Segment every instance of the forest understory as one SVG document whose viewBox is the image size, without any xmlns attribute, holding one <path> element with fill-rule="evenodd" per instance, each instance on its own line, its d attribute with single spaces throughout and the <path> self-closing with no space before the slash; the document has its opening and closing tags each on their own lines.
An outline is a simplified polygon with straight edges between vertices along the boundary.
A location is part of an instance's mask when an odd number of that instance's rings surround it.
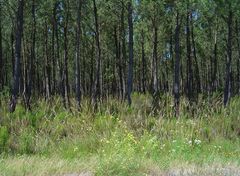
<svg viewBox="0 0 240 176">
<path fill-rule="evenodd" d="M 152 112 L 152 99 L 150 95 L 142 95 L 135 93 L 133 97 L 133 106 L 129 107 L 126 102 L 120 102 L 114 98 L 107 98 L 99 107 L 97 112 L 93 110 L 88 99 L 83 100 L 81 113 L 73 107 L 69 110 L 64 109 L 60 98 L 54 98 L 48 102 L 38 99 L 34 105 L 32 111 L 26 111 L 23 105 L 19 104 L 14 113 L 8 113 L 7 98 L 2 97 L 0 115 L 1 119 L 0 136 L 0 175 L 64 175 L 68 176 L 113 175 L 200 175 L 240 175 L 240 134 L 239 121 L 240 113 L 239 109 L 240 103 L 240 98 L 233 98 L 230 105 L 225 109 L 221 104 L 222 96 L 213 96 L 210 102 L 200 98 L 199 102 L 189 114 L 188 101 L 183 99 L 180 104 L 181 115 L 178 119 L 174 118 L 174 111 L 172 107 L 173 98 L 167 95 L 162 97 L 159 112 Z"/>
</svg>

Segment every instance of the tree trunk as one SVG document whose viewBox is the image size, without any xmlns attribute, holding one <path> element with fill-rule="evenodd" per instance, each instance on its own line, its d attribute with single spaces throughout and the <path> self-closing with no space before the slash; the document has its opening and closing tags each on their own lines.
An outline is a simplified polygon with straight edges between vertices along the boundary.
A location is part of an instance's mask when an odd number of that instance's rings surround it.
<svg viewBox="0 0 240 176">
<path fill-rule="evenodd" d="M 12 60 L 11 58 L 12 64 L 12 76 L 14 77 L 15 63 L 15 55 L 14 46 L 15 48 L 14 43 L 14 29 L 13 28 L 15 27 L 12 27 L 11 32 L 11 56 Z"/>
<path fill-rule="evenodd" d="M 51 73 L 50 66 L 49 58 L 48 47 L 48 28 L 46 20 L 45 22 L 45 34 L 44 32 L 45 38 L 45 44 L 44 42 L 45 50 L 45 70 L 44 68 L 45 76 L 45 98 L 48 99 L 50 98 L 51 91 L 50 84 L 50 71 Z"/>
<path fill-rule="evenodd" d="M 158 40 L 158 28 L 157 28 L 155 19 L 154 18 L 153 25 L 153 52 L 152 69 L 152 88 L 153 104 L 153 109 L 154 111 L 158 109 L 159 103 L 159 88 L 158 71 L 158 60 L 157 56 Z"/>
<path fill-rule="evenodd" d="M 141 41 L 142 57 L 142 89 L 143 93 L 146 93 L 146 67 L 145 52 L 145 48 L 144 44 L 145 40 L 144 37 L 144 33 L 142 29 L 141 33 L 142 41 Z"/>
<path fill-rule="evenodd" d="M 229 9 L 228 20 L 228 34 L 227 51 L 227 55 L 226 72 L 225 80 L 224 97 L 224 106 L 226 107 L 228 103 L 231 96 L 231 69 L 232 53 L 232 29 L 233 17 L 233 13 L 231 7 L 231 5 L 229 5 Z"/>
<path fill-rule="evenodd" d="M 175 32 L 175 59 L 174 76 L 174 85 L 173 89 L 174 97 L 174 107 L 175 117 L 179 118 L 179 113 L 180 95 L 180 40 L 180 25 L 179 18 L 179 14 L 177 11 L 177 20 Z"/>
<path fill-rule="evenodd" d="M 15 52 L 14 72 L 13 84 L 11 100 L 10 99 L 10 104 L 9 108 L 10 112 L 14 112 L 16 107 L 17 102 L 17 98 L 19 90 L 20 73 L 20 69 L 21 65 L 20 66 L 21 60 L 21 43 L 23 31 L 23 15 L 24 1 L 22 0 L 18 0 L 17 20 L 16 23 L 17 23 L 16 32 Z"/>
<path fill-rule="evenodd" d="M 98 16 L 98 12 L 96 4 L 96 0 L 93 0 L 94 15 L 95 21 L 95 30 L 96 39 L 95 37 L 96 43 L 97 57 L 96 70 L 95 81 L 94 85 L 93 92 L 92 102 L 94 106 L 94 109 L 98 108 L 97 107 L 97 99 L 101 100 L 102 90 L 102 86 L 101 79 L 102 81 L 101 64 L 101 55 L 100 38 L 99 29 Z"/>
<path fill-rule="evenodd" d="M 68 30 L 69 14 L 69 0 L 67 0 L 65 9 L 66 11 L 65 17 L 64 30 L 64 67 L 63 65 L 64 71 L 63 69 L 64 73 L 63 75 L 64 89 L 64 94 L 65 108 L 69 108 L 70 106 L 69 92 L 70 92 L 69 88 L 69 84 L 68 69 Z"/>
<path fill-rule="evenodd" d="M 31 56 L 30 61 L 28 65 L 28 81 L 26 89 L 26 106 L 30 111 L 31 109 L 30 100 L 32 93 L 33 77 L 33 63 L 35 60 L 35 48 L 36 32 L 36 24 L 35 7 L 35 0 L 32 0 L 32 31 L 31 38 L 32 42 L 31 49 Z"/>
<path fill-rule="evenodd" d="M 236 30 L 237 38 L 236 36 L 237 44 L 238 55 L 237 62 L 237 93 L 240 94 L 240 40 L 239 36 L 240 38 L 239 31 L 239 23 L 237 19 L 236 22 Z"/>
<path fill-rule="evenodd" d="M 196 84 L 193 85 L 196 85 L 195 89 L 197 92 L 198 93 L 196 94 L 201 93 L 201 83 L 199 69 L 197 57 L 196 48 L 195 42 L 194 31 L 193 16 L 192 16 L 193 14 L 191 13 L 191 35 L 192 39 L 193 53 L 195 64 L 195 73 L 196 79 L 195 77 Z"/>
<path fill-rule="evenodd" d="M 134 58 L 133 51 L 133 29 L 132 12 L 133 14 L 132 4 L 130 0 L 128 3 L 128 17 L 129 33 L 129 61 L 128 78 L 128 105 L 131 106 L 132 101 L 131 96 L 133 85 L 133 56 Z"/>
<path fill-rule="evenodd" d="M 187 53 L 187 88 L 186 86 L 187 92 L 187 96 L 190 102 L 192 102 L 193 94 L 193 74 L 192 65 L 191 50 L 190 33 L 190 28 L 189 19 L 190 15 L 189 10 L 189 3 L 188 5 L 186 19 L 186 37 Z"/>
<path fill-rule="evenodd" d="M 125 30 L 125 22 L 124 24 L 125 20 L 124 10 L 125 8 L 124 1 L 121 1 L 122 5 L 121 10 L 121 40 L 122 38 L 121 45 L 122 45 L 121 52 L 122 69 L 122 86 L 123 84 L 122 90 L 123 88 L 122 93 L 122 100 L 125 99 L 126 95 L 126 69 L 125 71 L 126 65 L 127 56 L 126 51 L 126 40 L 125 35 L 126 37 Z"/>
<path fill-rule="evenodd" d="M 214 38 L 214 51 L 213 62 L 213 66 L 212 81 L 211 79 L 212 85 L 212 91 L 216 91 L 217 87 L 217 46 L 218 48 L 217 39 L 217 32 L 218 34 L 217 30 L 216 30 Z"/>
<path fill-rule="evenodd" d="M 80 83 L 81 79 L 80 74 L 80 61 L 81 57 L 80 48 L 80 44 L 81 28 L 81 12 L 82 4 L 82 0 L 78 0 L 78 4 L 77 17 L 77 24 L 76 41 L 76 45 L 77 43 L 76 50 L 76 58 L 75 62 L 76 66 L 75 75 L 76 96 L 77 105 L 80 110 L 81 100 L 81 90 Z"/>
<path fill-rule="evenodd" d="M 122 67 L 122 63 L 120 53 L 120 42 L 118 40 L 117 26 L 115 26 L 114 29 L 114 34 L 115 46 L 116 62 L 118 66 L 119 83 L 119 96 L 122 100 L 123 96 L 123 83 L 122 79 L 123 81 Z"/>
<path fill-rule="evenodd" d="M 55 45 L 55 36 L 56 28 L 55 30 L 56 26 L 56 6 L 54 3 L 53 9 L 52 24 L 52 42 L 51 40 L 52 44 L 51 42 L 52 48 L 52 58 L 51 56 L 52 60 L 52 77 L 53 83 L 52 88 L 52 92 L 55 96 L 56 92 L 56 81 L 57 83 L 56 78 L 56 60 Z"/>
<path fill-rule="evenodd" d="M 2 5 L 0 2 L 0 91 L 3 90 L 4 84 L 4 70 L 3 55 L 2 40 Z M 7 74 L 6 72 L 5 74 Z"/>
<path fill-rule="evenodd" d="M 65 97 L 64 99 L 65 95 L 64 90 L 63 73 L 63 68 L 62 59 L 60 57 L 60 52 L 59 35 L 59 28 L 58 21 L 59 23 L 57 16 L 57 10 L 59 5 L 57 0 L 55 3 L 54 12 L 55 12 L 54 15 L 55 32 L 56 38 L 56 57 L 58 72 L 58 77 L 59 79 L 57 80 L 58 84 L 58 92 L 60 92 L 60 94 L 61 94 L 64 106 L 65 106 Z"/>
</svg>

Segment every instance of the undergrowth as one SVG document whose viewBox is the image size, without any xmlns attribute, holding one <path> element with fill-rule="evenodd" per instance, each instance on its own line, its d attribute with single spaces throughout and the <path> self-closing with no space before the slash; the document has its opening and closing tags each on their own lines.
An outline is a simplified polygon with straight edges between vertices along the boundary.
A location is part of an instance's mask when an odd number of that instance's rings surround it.
<svg viewBox="0 0 240 176">
<path fill-rule="evenodd" d="M 33 101 L 31 112 L 25 110 L 24 106 L 18 105 L 14 113 L 8 113 L 7 100 L 6 96 L 1 95 L 0 114 L 0 150 L 2 161 L 7 160 L 12 157 L 27 156 L 51 158 L 59 158 L 66 161 L 87 160 L 94 158 L 94 162 L 89 162 L 91 171 L 97 175 L 145 175 L 152 172 L 155 167 L 165 170 L 177 163 L 182 163 L 202 165 L 207 164 L 218 163 L 223 164 L 232 163 L 240 165 L 240 113 L 239 109 L 240 105 L 240 98 L 233 98 L 231 102 L 227 108 L 223 108 L 221 104 L 221 98 L 218 96 L 214 96 L 208 102 L 203 98 L 199 97 L 199 103 L 190 108 L 187 100 L 182 100 L 180 110 L 181 114 L 178 120 L 173 115 L 173 101 L 171 96 L 165 96 L 161 98 L 158 113 L 152 113 L 151 104 L 151 99 L 149 95 L 141 95 L 135 94 L 133 97 L 133 107 L 128 107 L 126 103 L 117 100 L 113 98 L 106 101 L 99 107 L 97 112 L 93 112 L 88 100 L 84 99 L 80 112 L 72 106 L 71 110 L 67 110 L 62 107 L 60 99 L 56 98 L 48 102 L 44 100 L 40 99 Z M 0 166 L 6 174 L 10 172 L 4 166 L 4 162 L 0 162 Z M 25 172 L 31 172 L 31 168 Z"/>
</svg>

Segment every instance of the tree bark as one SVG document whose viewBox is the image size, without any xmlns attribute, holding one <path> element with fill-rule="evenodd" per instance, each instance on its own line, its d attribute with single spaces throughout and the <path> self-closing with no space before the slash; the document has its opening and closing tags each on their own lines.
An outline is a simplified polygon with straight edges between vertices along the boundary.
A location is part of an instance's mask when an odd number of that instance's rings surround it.
<svg viewBox="0 0 240 176">
<path fill-rule="evenodd" d="M 80 67 L 80 62 L 81 56 L 80 49 L 80 45 L 81 27 L 81 12 L 82 4 L 82 0 L 78 0 L 78 5 L 77 3 L 78 8 L 77 13 L 77 24 L 76 41 L 76 57 L 75 63 L 76 65 L 75 76 L 76 96 L 77 106 L 80 110 L 81 102 L 81 87 Z"/>
<path fill-rule="evenodd" d="M 9 108 L 10 112 L 14 112 L 16 107 L 17 102 L 17 98 L 19 90 L 20 74 L 21 74 L 20 71 L 21 64 L 20 66 L 21 60 L 21 43 L 23 32 L 23 22 L 24 24 L 23 15 L 24 1 L 22 0 L 18 0 L 17 20 L 16 23 L 17 23 L 16 32 L 15 52 L 14 73 L 13 84 L 11 100 L 10 99 L 10 104 Z"/>
<path fill-rule="evenodd" d="M 186 19 L 186 38 L 187 54 L 187 88 L 186 86 L 187 90 L 187 96 L 190 102 L 192 102 L 193 94 L 193 73 L 192 64 L 191 49 L 190 34 L 191 36 L 190 32 L 190 28 L 189 19 L 190 15 L 189 8 L 189 3 L 188 3 Z"/>
<path fill-rule="evenodd" d="M 124 10 L 125 8 L 124 1 L 122 0 L 121 3 L 122 3 L 121 12 L 121 46 L 122 44 L 121 53 L 122 69 L 122 86 L 123 84 L 122 91 L 122 100 L 125 99 L 126 95 L 126 69 L 125 71 L 127 57 L 126 50 L 126 40 L 125 35 L 126 37 L 125 28 L 125 22 L 124 24 L 125 20 Z"/>
<path fill-rule="evenodd" d="M 217 35 L 218 31 L 216 29 L 214 39 L 214 51 L 213 62 L 213 66 L 212 81 L 211 79 L 212 85 L 212 91 L 216 91 L 217 87 L 217 65 L 218 61 L 217 60 L 218 54 L 217 50 L 218 46 L 217 41 Z"/>
<path fill-rule="evenodd" d="M 158 50 L 158 28 L 156 23 L 156 17 L 154 16 L 154 18 L 152 22 L 153 30 L 153 49 L 152 66 L 152 91 L 153 103 L 152 101 L 153 109 L 154 111 L 158 110 L 159 106 L 159 87 L 158 70 Z M 153 14 L 155 15 L 157 14 Z"/>
<path fill-rule="evenodd" d="M 44 42 L 45 50 L 45 66 L 44 70 L 45 74 L 45 87 L 44 85 L 45 91 L 45 98 L 48 100 L 50 97 L 51 92 L 50 77 L 51 70 L 50 65 L 49 59 L 48 46 L 48 28 L 46 20 L 45 22 L 45 34 L 44 32 L 45 38 L 45 44 Z"/>
<path fill-rule="evenodd" d="M 240 40 L 239 36 L 240 38 L 239 31 L 239 23 L 237 19 L 236 22 L 236 31 L 237 37 L 236 35 L 237 45 L 238 54 L 237 63 L 237 93 L 240 94 Z"/>
<path fill-rule="evenodd" d="M 232 31 L 233 15 L 232 8 L 231 10 L 231 5 L 229 5 L 228 19 L 227 24 L 228 22 L 228 33 L 227 50 L 227 55 L 226 72 L 225 80 L 224 97 L 224 106 L 226 107 L 228 103 L 231 96 L 231 71 L 232 53 Z"/>
<path fill-rule="evenodd" d="M 95 81 L 93 91 L 92 104 L 94 105 L 94 109 L 98 108 L 97 107 L 97 99 L 101 100 L 102 90 L 102 82 L 101 63 L 101 55 L 100 38 L 99 28 L 98 17 L 98 12 L 96 4 L 96 0 L 93 0 L 94 15 L 95 23 L 95 33 L 96 47 L 97 53 L 96 66 L 96 70 Z"/>
<path fill-rule="evenodd" d="M 144 44 L 145 40 L 144 37 L 144 33 L 142 29 L 141 34 L 142 41 L 141 41 L 142 57 L 142 89 L 143 93 L 146 93 L 146 65 L 145 52 L 145 48 Z"/>
<path fill-rule="evenodd" d="M 128 78 L 128 105 L 131 106 L 132 102 L 131 96 L 133 85 L 133 56 L 134 58 L 133 49 L 133 26 L 132 15 L 133 11 L 132 7 L 132 3 L 130 0 L 128 3 L 128 17 L 129 33 L 129 61 Z"/>
<path fill-rule="evenodd" d="M 123 96 L 123 83 L 122 79 L 123 81 L 122 67 L 122 63 L 120 53 L 120 42 L 118 40 L 117 26 L 115 26 L 114 28 L 114 32 L 115 48 L 116 62 L 118 66 L 118 70 L 119 82 L 119 96 L 122 100 Z"/>
<path fill-rule="evenodd" d="M 201 93 L 201 82 L 199 70 L 197 55 L 196 50 L 195 40 L 194 33 L 194 27 L 193 20 L 193 16 L 192 16 L 193 14 L 191 13 L 191 33 L 192 41 L 193 53 L 195 64 L 195 73 L 196 85 L 195 83 L 196 87 L 195 87 L 196 89 L 195 90 L 197 91 L 197 95 L 199 93 Z"/>
<path fill-rule="evenodd" d="M 175 33 L 175 58 L 174 75 L 174 85 L 173 89 L 174 97 L 174 107 L 175 117 L 179 118 L 179 113 L 180 95 L 180 40 L 180 25 L 179 18 L 179 14 L 177 11 L 177 19 Z"/>
<path fill-rule="evenodd" d="M 65 15 L 64 32 L 64 65 L 63 67 L 64 71 L 63 69 L 64 73 L 63 75 L 64 89 L 64 94 L 65 108 L 66 108 L 70 107 L 70 103 L 69 94 L 70 90 L 69 89 L 69 85 L 68 68 L 68 30 L 69 14 L 69 0 L 66 1 L 66 5 L 65 9 L 66 11 Z"/>
<path fill-rule="evenodd" d="M 31 49 L 31 56 L 30 61 L 28 65 L 28 80 L 26 88 L 26 107 L 30 110 L 31 110 L 30 97 L 31 99 L 32 92 L 33 78 L 34 74 L 33 69 L 34 66 L 33 66 L 35 59 L 35 51 L 36 29 L 36 24 L 35 7 L 35 0 L 32 0 L 32 29 L 31 38 L 32 42 Z"/>
<path fill-rule="evenodd" d="M 55 45 L 55 36 L 56 28 L 55 30 L 56 26 L 56 6 L 55 3 L 53 7 L 52 22 L 52 42 L 51 40 L 52 44 L 51 42 L 52 48 L 52 57 L 51 55 L 52 61 L 52 77 L 53 83 L 52 88 L 52 92 L 55 96 L 56 92 L 56 67 L 57 69 L 56 64 L 56 60 Z"/>
<path fill-rule="evenodd" d="M 4 86 L 4 70 L 3 55 L 2 40 L 2 5 L 0 2 L 0 91 L 3 90 Z"/>
</svg>

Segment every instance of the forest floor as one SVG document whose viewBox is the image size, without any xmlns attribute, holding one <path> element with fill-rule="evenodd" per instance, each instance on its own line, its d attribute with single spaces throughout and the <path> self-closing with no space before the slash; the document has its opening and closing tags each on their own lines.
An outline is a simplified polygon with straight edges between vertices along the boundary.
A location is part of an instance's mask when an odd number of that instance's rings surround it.
<svg viewBox="0 0 240 176">
<path fill-rule="evenodd" d="M 6 96 L 1 97 L 0 110 L 1 123 L 0 130 L 0 175 L 13 176 L 57 175 L 64 176 L 91 176 L 95 175 L 132 176 L 166 176 L 211 175 L 240 176 L 240 98 L 234 98 L 226 109 L 222 107 L 220 96 L 211 97 L 211 101 L 205 101 L 199 97 L 199 103 L 190 109 L 186 100 L 181 100 L 181 114 L 179 119 L 174 118 L 172 108 L 172 101 L 171 96 L 161 97 L 160 112 L 153 113 L 151 107 L 151 96 L 135 94 L 133 98 L 133 104 L 130 109 L 126 104 L 113 99 L 104 102 L 95 113 L 86 99 L 83 103 L 81 113 L 72 107 L 71 111 L 62 108 L 61 99 L 57 98 L 48 102 L 39 99 L 33 106 L 32 112 L 26 111 L 20 102 L 14 113 L 8 113 Z"/>
</svg>

